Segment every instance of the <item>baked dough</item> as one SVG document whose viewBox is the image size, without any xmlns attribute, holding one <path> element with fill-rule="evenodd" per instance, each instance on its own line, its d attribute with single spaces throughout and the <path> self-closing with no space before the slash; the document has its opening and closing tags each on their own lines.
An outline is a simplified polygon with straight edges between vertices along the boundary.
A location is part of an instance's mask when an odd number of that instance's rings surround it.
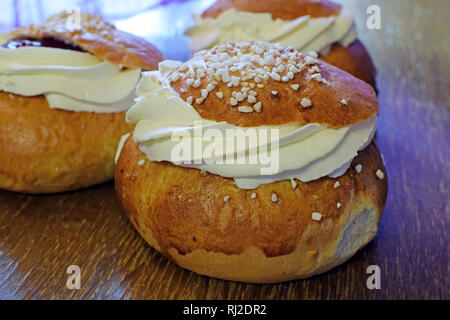
<svg viewBox="0 0 450 320">
<path fill-rule="evenodd" d="M 132 130 L 133 125 L 125 123 L 125 113 L 108 113 L 74 112 L 56 109 L 50 109 L 44 96 L 25 97 L 0 91 L 0 188 L 13 191 L 29 193 L 53 193 L 79 189 L 103 182 L 113 178 L 114 166 L 114 157 L 117 145 L 122 135 Z M 29 38 L 37 39 L 51 37 L 79 47 L 113 63 L 132 68 L 138 67 L 147 70 L 155 69 L 163 57 L 161 53 L 152 45 L 144 40 L 116 29 L 96 16 L 82 13 L 81 30 L 69 30 L 66 24 L 67 14 L 62 14 L 52 17 L 42 25 L 33 25 L 21 28 L 12 32 L 11 39 Z"/>
<path fill-rule="evenodd" d="M 80 29 L 72 29 L 67 27 L 67 20 L 71 14 L 67 13 L 62 13 L 49 18 L 44 24 L 25 26 L 13 31 L 10 37 L 15 38 L 29 37 L 38 39 L 47 37 L 51 37 L 77 46 L 112 63 L 126 67 L 133 68 L 141 68 L 145 70 L 152 70 L 156 68 L 159 61 L 163 59 L 162 55 L 155 46 L 143 39 L 117 29 L 111 24 L 105 21 L 99 16 L 81 12 Z"/>
<path fill-rule="evenodd" d="M 130 135 L 121 150 L 115 172 L 117 197 L 125 212 L 144 239 L 154 248 L 179 265 L 202 275 L 230 280 L 257 283 L 271 283 L 303 278 L 324 272 L 346 261 L 375 236 L 386 198 L 387 181 L 380 153 L 374 141 L 358 153 L 347 172 L 338 178 L 325 177 L 305 183 L 297 180 L 294 189 L 289 179 L 263 185 L 251 190 L 239 189 L 233 179 L 190 168 L 178 166 L 166 161 L 150 161 Z M 175 80 L 169 84 L 183 100 L 200 95 L 200 91 L 216 79 L 216 86 L 204 101 L 191 104 L 202 118 L 243 127 L 254 127 L 268 125 L 280 125 L 295 122 L 303 124 L 317 123 L 336 128 L 346 127 L 363 121 L 377 114 L 378 104 L 374 89 L 368 84 L 325 62 L 318 60 L 317 66 L 325 83 L 309 79 L 309 71 L 303 70 L 286 83 L 269 77 L 262 87 L 255 87 L 258 99 L 263 105 L 261 112 L 242 113 L 228 103 L 233 91 L 212 73 L 202 76 L 202 84 L 196 88 L 188 84 L 192 78 Z M 242 44 L 229 43 L 199 54 L 192 60 L 199 64 L 203 54 L 212 59 L 217 56 L 236 55 L 233 49 Z M 312 103 L 312 107 L 301 108 L 299 102 L 305 95 Z M 187 73 L 189 69 L 185 64 L 175 69 Z M 320 213 L 322 219 L 314 220 L 314 212 Z M 264 44 L 267 50 L 274 45 Z M 291 84 L 299 84 L 296 91 Z M 221 98 L 217 98 L 216 92 L 221 92 Z M 251 42 L 246 47 L 250 47 L 255 43 Z"/>
<path fill-rule="evenodd" d="M 271 283 L 304 278 L 327 271 L 347 260 L 374 238 L 377 232 L 377 226 L 385 204 L 387 185 L 387 179 L 379 180 L 376 175 L 377 170 L 385 171 L 378 149 L 374 143 L 362 151 L 345 174 L 337 179 L 325 178 L 306 183 L 299 182 L 294 191 L 289 181 L 282 181 L 262 186 L 255 190 L 243 190 L 236 187 L 233 180 L 192 169 L 181 168 L 170 163 L 146 161 L 142 167 L 137 163 L 146 157 L 130 136 L 124 145 L 116 170 L 116 189 L 118 198 L 124 210 L 140 234 L 151 246 L 182 267 L 207 276 L 236 281 L 256 283 Z M 323 216 L 320 222 L 312 220 L 312 212 L 320 212 Z M 358 174 L 354 168 L 355 164 L 362 164 L 363 170 Z M 277 194 L 278 202 L 273 204 L 271 197 L 273 193 Z M 337 180 L 340 184 L 339 188 L 333 188 Z M 251 198 L 251 193 L 256 193 L 256 199 Z M 224 202 L 226 196 L 231 198 Z"/>
</svg>

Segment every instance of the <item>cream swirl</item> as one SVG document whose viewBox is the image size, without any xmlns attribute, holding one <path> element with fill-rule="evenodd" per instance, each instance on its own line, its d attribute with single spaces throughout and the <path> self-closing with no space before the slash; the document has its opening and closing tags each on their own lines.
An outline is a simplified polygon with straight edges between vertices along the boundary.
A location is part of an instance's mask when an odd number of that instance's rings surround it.
<svg viewBox="0 0 450 320">
<path fill-rule="evenodd" d="M 24 96 L 45 95 L 50 107 L 73 111 L 82 111 L 103 113 L 120 112 L 128 109 L 133 103 L 135 87 L 139 80 L 141 71 L 139 68 L 133 69 L 124 69 L 89 53 L 45 47 L 23 47 L 13 50 L 0 48 L 0 90 Z"/>
<path fill-rule="evenodd" d="M 345 173 L 356 154 L 370 143 L 376 131 L 377 121 L 376 115 L 365 121 L 346 127 L 335 129 L 316 123 L 304 125 L 296 122 L 277 126 L 265 126 L 250 128 L 239 127 L 223 122 L 217 122 L 203 119 L 192 106 L 184 101 L 170 85 L 168 76 L 179 64 L 167 61 L 160 64 L 159 70 L 144 73 L 137 90 L 138 97 L 135 104 L 127 113 L 127 121 L 137 124 L 132 138 L 151 161 L 168 161 L 181 166 L 195 168 L 225 177 L 233 178 L 239 188 L 246 189 L 254 189 L 261 185 L 283 180 L 296 179 L 306 182 L 325 176 L 337 177 Z M 208 153 L 206 149 L 210 146 L 211 138 L 202 133 L 209 130 L 223 133 L 215 136 L 224 138 L 217 145 L 227 145 L 227 130 L 232 130 L 234 135 L 246 135 L 249 129 L 255 131 L 257 136 L 262 131 L 273 130 L 278 134 L 258 143 L 257 149 L 251 150 L 245 142 L 232 150 L 233 164 L 214 160 L 228 158 L 230 150 L 223 148 L 221 153 Z M 173 138 L 181 133 L 192 136 L 194 145 L 198 142 L 201 147 L 200 158 L 191 155 L 191 163 L 181 162 L 173 157 L 173 151 L 180 141 Z M 267 167 L 267 163 L 258 162 L 253 164 L 250 158 L 253 151 L 259 152 L 264 145 L 269 146 L 276 146 L 279 162 L 275 171 Z"/>
<path fill-rule="evenodd" d="M 356 38 L 356 34 L 351 16 L 345 9 L 341 10 L 340 15 L 327 17 L 313 18 L 309 16 L 303 16 L 291 21 L 279 19 L 272 19 L 271 13 L 255 13 L 240 11 L 233 9 L 228 9 L 220 14 L 216 19 L 210 18 L 203 19 L 201 16 L 194 15 L 195 25 L 187 30 L 185 34 L 190 36 L 190 47 L 193 52 L 203 49 L 209 48 L 217 44 L 225 43 L 228 41 L 238 41 L 250 40 L 278 42 L 286 46 L 290 46 L 304 52 L 315 51 L 325 55 L 334 43 L 339 43 L 345 47 L 352 43 Z"/>
</svg>

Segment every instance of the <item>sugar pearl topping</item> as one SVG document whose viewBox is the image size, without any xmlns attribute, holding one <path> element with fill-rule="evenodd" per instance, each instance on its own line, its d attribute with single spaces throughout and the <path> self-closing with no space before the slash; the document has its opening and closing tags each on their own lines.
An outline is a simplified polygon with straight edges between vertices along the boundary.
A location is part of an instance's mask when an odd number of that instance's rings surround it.
<svg viewBox="0 0 450 320">
<path fill-rule="evenodd" d="M 322 77 L 318 62 L 316 52 L 311 52 L 305 55 L 290 47 L 286 48 L 280 44 L 250 41 L 239 43 L 229 42 L 215 47 L 207 51 L 201 51 L 195 54 L 194 58 L 175 69 L 168 77 L 169 83 L 183 81 L 186 87 L 199 88 L 198 96 L 186 98 L 186 102 L 190 104 L 202 104 L 212 92 L 214 97 L 228 103 L 230 107 L 236 108 L 240 113 L 261 113 L 264 105 L 258 99 L 259 89 L 263 89 L 266 84 L 271 81 L 282 83 L 291 90 L 297 91 L 302 87 L 299 83 L 292 81 L 300 73 L 304 78 L 304 82 L 316 81 L 324 85 L 329 84 Z M 303 100 L 299 97 L 303 107 L 311 107 L 310 99 Z M 275 100 L 281 93 L 277 91 L 271 91 L 272 96 Z M 224 84 L 230 89 L 222 89 Z M 216 87 L 222 85 L 220 90 Z"/>
<path fill-rule="evenodd" d="M 145 160 L 139 160 L 137 164 L 139 165 L 137 166 L 143 166 L 145 164 Z"/>
<path fill-rule="evenodd" d="M 278 195 L 276 193 L 272 193 L 271 197 L 271 201 L 274 203 L 276 203 L 278 200 Z"/>
<path fill-rule="evenodd" d="M 290 184 L 291 182 L 292 189 L 295 189 L 297 185 L 297 181 L 296 183 L 295 179 L 290 179 Z"/>
<path fill-rule="evenodd" d="M 312 106 L 312 104 L 311 100 L 310 100 L 307 98 L 303 98 L 300 103 L 303 108 L 308 108 Z"/>
<path fill-rule="evenodd" d="M 312 215 L 312 219 L 316 221 L 320 221 L 322 218 L 322 214 L 319 212 L 313 212 Z"/>
<path fill-rule="evenodd" d="M 384 178 L 384 173 L 380 170 L 379 169 L 376 171 L 376 175 L 379 180 L 383 180 Z"/>
</svg>

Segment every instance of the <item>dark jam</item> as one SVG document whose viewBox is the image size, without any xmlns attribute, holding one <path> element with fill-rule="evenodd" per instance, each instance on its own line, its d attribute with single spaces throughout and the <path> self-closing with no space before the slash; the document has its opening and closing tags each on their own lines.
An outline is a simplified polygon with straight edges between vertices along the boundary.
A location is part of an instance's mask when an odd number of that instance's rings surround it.
<svg viewBox="0 0 450 320">
<path fill-rule="evenodd" d="M 62 49 L 69 50 L 84 52 L 82 48 L 76 45 L 73 45 L 57 39 L 49 37 L 39 38 L 40 39 L 32 38 L 25 38 L 13 39 L 6 43 L 3 47 L 9 49 L 13 50 L 22 47 L 45 47 Z"/>
</svg>

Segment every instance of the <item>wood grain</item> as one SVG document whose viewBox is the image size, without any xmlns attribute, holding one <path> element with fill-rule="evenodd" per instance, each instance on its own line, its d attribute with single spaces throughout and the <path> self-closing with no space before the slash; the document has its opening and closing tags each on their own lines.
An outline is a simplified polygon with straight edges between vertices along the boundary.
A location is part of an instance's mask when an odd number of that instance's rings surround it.
<svg viewBox="0 0 450 320">
<path fill-rule="evenodd" d="M 378 84 L 380 107 L 380 120 L 377 140 L 386 160 L 389 179 L 388 200 L 376 239 L 345 264 L 327 273 L 306 280 L 289 282 L 276 285 L 251 285 L 217 280 L 199 276 L 178 267 L 151 249 L 138 235 L 117 204 L 112 183 L 77 192 L 46 196 L 30 196 L 0 191 L 0 299 L 314 299 L 449 299 L 449 230 L 450 208 L 449 198 L 450 176 L 450 88 L 449 23 L 446 15 L 450 10 L 450 3 L 446 0 L 423 1 L 353 0 L 345 2 L 355 14 L 360 37 L 371 53 L 378 70 Z M 382 29 L 370 31 L 365 25 L 366 9 L 371 4 L 377 4 L 381 7 Z M 82 286 L 80 290 L 66 289 L 66 268 L 73 264 L 80 266 L 82 274 Z M 366 286 L 366 267 L 375 264 L 381 267 L 381 290 L 369 290 Z"/>
</svg>

